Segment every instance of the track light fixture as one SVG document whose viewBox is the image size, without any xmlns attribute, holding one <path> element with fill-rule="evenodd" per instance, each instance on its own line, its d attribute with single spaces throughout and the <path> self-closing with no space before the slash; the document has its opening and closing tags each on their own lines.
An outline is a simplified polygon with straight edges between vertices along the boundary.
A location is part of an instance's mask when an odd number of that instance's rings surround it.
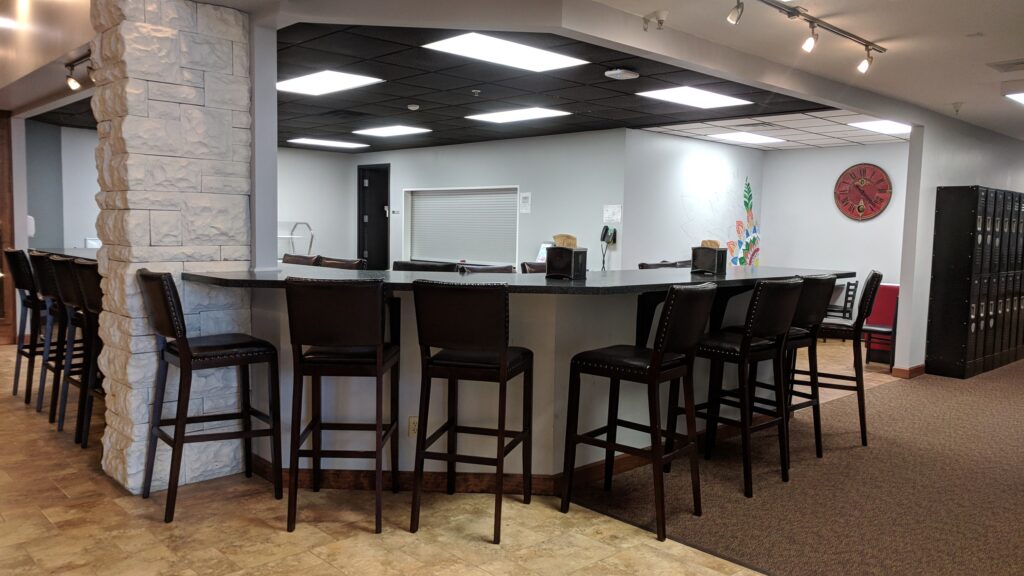
<svg viewBox="0 0 1024 576">
<path fill-rule="evenodd" d="M 816 29 L 817 27 L 815 23 L 811 22 L 809 25 L 810 27 L 810 31 L 809 35 L 805 40 L 802 45 L 802 49 L 804 52 L 811 53 L 814 49 L 818 40 L 819 36 Z"/>
<path fill-rule="evenodd" d="M 744 4 L 742 0 L 737 0 L 737 2 L 733 9 L 731 10 L 726 19 L 729 24 L 735 25 L 738 23 L 742 16 L 744 9 Z"/>
<path fill-rule="evenodd" d="M 67 65 L 66 68 L 67 69 L 66 82 L 67 86 L 73 91 L 78 91 L 81 87 L 80 83 L 74 76 L 74 65 Z"/>
<path fill-rule="evenodd" d="M 88 65 L 90 80 L 92 80 L 91 52 L 87 52 L 85 55 L 64 65 L 67 72 L 65 80 L 66 84 L 71 91 L 76 91 L 82 88 L 81 82 L 75 77 L 74 73 L 76 67 L 89 61 L 89 67 Z"/>
<path fill-rule="evenodd" d="M 873 56 L 869 47 L 865 47 L 866 54 L 864 59 L 858 64 L 857 69 L 861 74 L 866 74 L 870 67 L 873 62 Z"/>
</svg>

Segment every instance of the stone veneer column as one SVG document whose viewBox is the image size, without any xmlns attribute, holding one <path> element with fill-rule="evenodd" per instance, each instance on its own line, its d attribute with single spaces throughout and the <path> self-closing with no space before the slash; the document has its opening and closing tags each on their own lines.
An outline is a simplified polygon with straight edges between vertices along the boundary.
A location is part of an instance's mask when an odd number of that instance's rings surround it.
<svg viewBox="0 0 1024 576">
<path fill-rule="evenodd" d="M 99 254 L 104 293 L 104 311 L 99 321 L 105 347 L 99 362 L 106 377 L 106 425 L 102 463 L 104 471 L 137 494 L 141 489 L 153 387 L 157 364 L 156 344 L 134 274 L 141 268 L 174 273 L 179 286 L 190 336 L 250 330 L 249 292 L 180 282 L 182 271 L 248 269 L 250 257 L 250 215 L 249 210 L 251 139 L 248 14 L 231 9 L 183 0 L 92 0 L 92 21 L 98 35 L 91 46 L 97 87 L 91 102 L 100 135 L 96 155 L 99 179 L 97 232 L 104 245 Z M 186 445 L 182 482 L 191 482 L 240 471 L 240 441 Z M 233 368 L 199 373 L 193 385 L 190 415 L 237 410 L 237 376 Z M 169 450 L 162 442 L 153 487 L 165 487 L 168 474 Z M 166 399 L 176 399 L 177 372 L 171 368 Z M 174 416 L 176 402 L 165 403 L 165 417 Z M 216 425 L 198 423 L 189 430 Z"/>
</svg>

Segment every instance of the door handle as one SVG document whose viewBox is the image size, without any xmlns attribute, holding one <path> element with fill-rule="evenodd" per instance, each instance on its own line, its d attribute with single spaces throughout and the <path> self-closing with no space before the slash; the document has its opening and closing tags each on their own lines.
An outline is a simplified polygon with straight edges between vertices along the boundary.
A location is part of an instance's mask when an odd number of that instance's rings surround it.
<svg viewBox="0 0 1024 576">
<path fill-rule="evenodd" d="M 385 218 L 389 218 L 390 211 L 388 205 L 384 205 L 386 206 L 383 206 L 384 214 Z"/>
</svg>

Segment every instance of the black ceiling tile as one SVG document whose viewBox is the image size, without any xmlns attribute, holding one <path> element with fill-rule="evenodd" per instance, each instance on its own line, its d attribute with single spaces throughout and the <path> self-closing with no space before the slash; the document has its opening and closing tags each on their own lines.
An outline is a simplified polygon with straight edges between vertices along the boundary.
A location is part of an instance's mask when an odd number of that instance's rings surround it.
<svg viewBox="0 0 1024 576">
<path fill-rule="evenodd" d="M 682 86 L 698 86 L 711 83 L 721 82 L 722 80 L 718 78 L 697 72 L 686 70 L 675 71 L 655 74 L 651 77 Z"/>
<path fill-rule="evenodd" d="M 491 101 L 483 100 L 467 103 L 462 106 L 473 111 L 472 114 L 479 114 L 521 109 L 525 107 L 505 100 L 493 100 Z"/>
<path fill-rule="evenodd" d="M 610 68 L 624 68 L 636 71 L 643 76 L 647 76 L 672 72 L 685 71 L 684 69 L 660 62 L 634 56 L 627 56 L 627 58 L 603 61 L 600 63 Z"/>
<path fill-rule="evenodd" d="M 353 34 L 347 31 L 341 31 L 302 43 L 304 47 L 365 59 L 370 58 L 376 58 L 406 49 L 405 45 L 372 38 L 362 35 Z"/>
<path fill-rule="evenodd" d="M 350 33 L 413 47 L 420 46 L 459 35 L 465 32 L 445 29 L 398 27 L 353 26 L 348 30 Z"/>
<path fill-rule="evenodd" d="M 445 106 L 447 107 L 431 109 L 431 113 L 445 116 L 451 118 L 461 118 L 475 113 L 475 110 L 462 106 Z"/>
<path fill-rule="evenodd" d="M 279 103 L 278 108 L 279 115 L 283 113 L 285 114 L 298 115 L 313 115 L 332 112 L 333 108 L 312 105 L 295 102 L 289 102 L 285 103 Z"/>
<path fill-rule="evenodd" d="M 562 55 L 580 59 L 590 63 L 604 63 L 608 61 L 618 61 L 632 57 L 629 54 L 595 45 L 579 42 L 574 43 L 558 47 L 552 51 Z"/>
<path fill-rule="evenodd" d="M 603 110 L 581 111 L 579 114 L 602 119 L 615 120 L 628 120 L 642 117 L 648 114 L 633 109 L 621 108 L 607 108 Z"/>
<path fill-rule="evenodd" d="M 693 108 L 684 105 L 647 98 L 647 103 L 631 108 L 637 111 L 644 112 L 648 114 L 672 114 L 688 108 Z"/>
<path fill-rule="evenodd" d="M 665 89 L 678 88 L 679 86 L 655 78 L 642 76 L 642 77 L 630 80 L 611 80 L 597 84 L 594 86 L 629 94 L 635 94 L 641 92 Z"/>
<path fill-rule="evenodd" d="M 412 104 L 419 106 L 418 111 L 426 111 L 447 106 L 442 103 L 436 103 L 423 100 L 417 97 L 418 98 L 395 98 L 395 99 L 380 103 L 381 105 L 398 109 L 404 111 L 408 111 L 408 106 Z"/>
<path fill-rule="evenodd" d="M 387 81 L 397 80 L 416 75 L 422 74 L 422 71 L 412 68 L 405 67 L 387 63 L 376 60 L 364 60 L 346 66 L 342 71 L 349 73 L 363 75 L 378 78 Z"/>
<path fill-rule="evenodd" d="M 615 110 L 606 106 L 598 105 L 591 102 L 568 102 L 549 107 L 553 109 L 578 114 L 578 113 L 597 112 L 608 110 Z"/>
<path fill-rule="evenodd" d="M 324 67 L 312 67 L 291 63 L 283 62 L 279 62 L 277 72 L 279 81 L 307 75 L 322 71 Z"/>
<path fill-rule="evenodd" d="M 279 125 L 289 128 L 303 128 L 320 126 L 325 123 L 321 120 L 310 120 L 309 117 L 300 117 L 298 118 L 279 120 Z"/>
<path fill-rule="evenodd" d="M 371 94 L 377 94 L 382 97 L 386 96 L 394 98 L 414 99 L 414 97 L 431 92 L 433 91 L 428 88 L 418 86 L 414 86 L 393 81 L 388 81 L 370 85 L 360 88 L 361 91 Z"/>
<path fill-rule="evenodd" d="M 349 111 L 376 116 L 390 116 L 401 113 L 397 109 L 376 104 L 371 103 L 369 104 L 364 104 L 350 108 Z"/>
<path fill-rule="evenodd" d="M 509 79 L 498 82 L 502 85 L 530 92 L 545 92 L 577 86 L 580 84 L 541 74 L 532 75 Z"/>
<path fill-rule="evenodd" d="M 447 75 L 439 73 L 428 73 L 403 79 L 403 83 L 430 88 L 438 90 L 453 90 L 475 84 L 472 80 Z"/>
<path fill-rule="evenodd" d="M 741 96 L 746 94 L 750 94 L 763 92 L 763 90 L 756 88 L 733 82 L 725 82 L 721 81 L 716 83 L 709 83 L 701 85 L 699 89 L 710 91 L 717 94 L 735 96 Z"/>
<path fill-rule="evenodd" d="M 281 29 L 277 31 L 277 40 L 280 43 L 293 44 L 304 42 L 346 29 L 348 25 L 314 24 L 316 23 L 298 23 Z"/>
<path fill-rule="evenodd" d="M 448 91 L 446 92 L 433 92 L 420 95 L 418 98 L 425 101 L 439 104 L 450 105 L 461 105 L 472 102 L 477 101 L 478 98 L 469 93 L 454 91 Z"/>
<path fill-rule="evenodd" d="M 360 104 L 371 103 L 379 103 L 380 101 L 393 99 L 395 97 L 383 95 L 360 88 L 346 90 L 335 92 L 319 96 L 308 96 L 306 102 L 318 105 L 328 105 L 338 107 L 345 107 L 351 105 L 350 103 Z"/>
<path fill-rule="evenodd" d="M 558 52 L 553 48 L 577 43 L 577 41 L 558 35 L 547 33 L 514 32 L 488 31 L 478 32 L 484 35 L 495 37 L 508 41 L 527 45 L 536 48 L 552 50 Z"/>
<path fill-rule="evenodd" d="M 342 71 L 347 66 L 359 61 L 359 58 L 306 48 L 303 44 L 287 48 L 278 52 L 278 62 L 285 64 L 297 66 L 303 69 L 328 70 Z M 279 65 L 278 78 L 283 80 L 293 76 L 285 76 L 283 72 L 289 68 Z"/>
<path fill-rule="evenodd" d="M 607 79 L 603 74 L 610 68 L 597 64 L 586 64 L 547 71 L 542 74 L 566 80 L 583 84 L 591 84 L 603 81 Z"/>
<path fill-rule="evenodd" d="M 471 79 L 478 82 L 492 82 L 534 74 L 534 72 L 513 67 L 494 64 L 489 62 L 472 61 L 457 67 L 445 69 L 445 74 Z"/>
<path fill-rule="evenodd" d="M 506 86 L 495 84 L 478 84 L 458 89 L 459 92 L 467 92 L 481 99 L 501 99 L 528 94 L 529 92 Z M 474 90 L 479 90 L 479 94 L 473 94 Z"/>
<path fill-rule="evenodd" d="M 633 95 L 622 94 L 618 96 L 610 98 L 602 99 L 595 101 L 596 104 L 612 107 L 627 108 L 634 108 L 649 104 L 653 101 L 649 98 Z"/>
<path fill-rule="evenodd" d="M 567 100 L 559 97 L 546 94 L 528 94 L 504 99 L 505 102 L 517 105 L 521 107 L 551 107 L 567 103 Z"/>
<path fill-rule="evenodd" d="M 613 97 L 620 95 L 621 93 L 594 86 L 578 86 L 545 92 L 549 95 L 569 100 L 587 101 Z"/>
<path fill-rule="evenodd" d="M 377 58 L 379 61 L 418 69 L 422 71 L 437 71 L 464 65 L 470 60 L 465 57 L 427 48 L 415 47 Z"/>
<path fill-rule="evenodd" d="M 480 121 L 473 120 L 463 117 L 444 117 L 444 120 L 439 120 L 433 123 L 438 126 L 446 129 L 453 128 L 460 128 L 472 126 L 476 126 Z"/>
<path fill-rule="evenodd" d="M 421 125 L 449 120 L 449 117 L 430 113 L 431 112 L 416 111 L 410 112 L 409 111 L 402 113 L 398 113 L 390 116 L 390 119 L 402 124 Z"/>
<path fill-rule="evenodd" d="M 70 103 L 59 109 L 64 113 L 68 113 L 74 115 L 86 113 L 90 116 L 92 116 L 91 107 L 91 98 L 83 98 L 83 99 Z"/>
<path fill-rule="evenodd" d="M 305 106 L 314 106 L 330 110 L 334 110 L 347 108 L 361 104 L 365 102 L 349 98 L 351 91 L 343 91 L 319 96 L 311 96 L 305 95 L 298 99 L 291 100 L 289 103 Z M 279 105 L 285 103 L 279 97 Z"/>
</svg>

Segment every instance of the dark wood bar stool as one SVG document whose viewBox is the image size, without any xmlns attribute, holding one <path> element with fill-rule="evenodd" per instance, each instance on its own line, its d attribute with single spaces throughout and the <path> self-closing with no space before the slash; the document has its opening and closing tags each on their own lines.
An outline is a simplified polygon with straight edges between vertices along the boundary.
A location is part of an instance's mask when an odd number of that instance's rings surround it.
<svg viewBox="0 0 1024 576">
<path fill-rule="evenodd" d="M 296 264 L 314 266 L 319 266 L 321 261 L 321 256 L 317 255 L 307 255 L 287 254 L 287 253 L 282 256 L 282 263 L 289 264 Z"/>
<path fill-rule="evenodd" d="M 637 265 L 640 270 L 650 269 L 669 268 L 687 268 L 691 266 L 692 260 L 670 261 L 663 260 L 655 263 L 646 263 L 642 262 Z"/>
<path fill-rule="evenodd" d="M 664 491 L 664 473 L 666 465 L 677 457 L 687 453 L 690 460 L 694 515 L 701 515 L 700 485 L 693 380 L 694 352 L 705 329 L 717 289 L 712 282 L 694 286 L 673 286 L 668 290 L 653 349 L 624 344 L 577 353 L 571 362 L 561 508 L 562 513 L 568 512 L 571 498 L 576 446 L 581 443 L 605 449 L 604 489 L 611 489 L 615 452 L 621 452 L 642 458 L 653 466 L 657 538 L 663 541 L 666 537 Z M 610 378 L 611 382 L 607 422 L 605 426 L 583 433 L 578 433 L 581 373 Z M 620 380 L 646 384 L 649 410 L 649 426 L 618 418 Z M 619 426 L 650 434 L 651 448 L 643 449 L 616 443 L 616 434 Z M 660 383 L 670 381 L 670 394 L 667 430 L 661 429 Z M 677 414 L 685 413 L 686 435 L 676 433 Z M 679 409 L 679 389 L 681 379 L 685 405 Z M 667 439 L 663 448 L 662 436 Z M 607 440 L 598 440 L 603 435 Z"/>
<path fill-rule="evenodd" d="M 82 307 L 85 318 L 85 337 L 87 354 L 86 363 L 86 375 L 80 388 L 76 436 L 84 450 L 88 447 L 89 436 L 93 409 L 94 398 L 105 398 L 105 392 L 102 385 L 104 376 L 99 367 L 98 359 L 102 349 L 103 343 L 99 333 L 99 318 L 102 311 L 102 299 L 101 276 L 98 270 L 98 264 L 95 260 L 77 259 L 72 263 L 82 298 Z"/>
<path fill-rule="evenodd" d="M 25 389 L 25 404 L 30 403 L 36 358 L 41 355 L 41 319 L 48 311 L 47 302 L 39 296 L 29 259 L 23 250 L 5 249 L 4 253 L 21 306 L 17 337 L 17 352 L 12 394 L 17 397 L 20 380 L 22 360 L 26 358 L 28 362 Z"/>
<path fill-rule="evenodd" d="M 158 339 L 159 356 L 148 439 L 142 498 L 148 498 L 150 494 L 158 439 L 170 445 L 172 450 L 164 521 L 169 523 L 173 520 L 184 445 L 189 443 L 243 439 L 245 476 L 252 477 L 252 437 L 271 437 L 273 478 L 275 498 L 282 499 L 282 478 L 280 438 L 279 379 L 277 350 L 272 344 L 246 334 L 234 333 L 192 337 L 187 337 L 180 299 L 171 274 L 153 272 L 142 268 L 137 275 L 150 320 Z M 221 367 L 239 367 L 241 408 L 239 412 L 188 417 L 193 371 Z M 267 363 L 269 370 L 269 414 L 253 409 L 250 400 L 249 371 L 251 364 Z M 162 411 L 169 363 L 179 367 L 180 377 L 175 418 L 162 418 Z M 185 434 L 187 424 L 224 421 L 241 419 L 242 431 Z M 252 430 L 252 417 L 267 424 L 269 429 Z M 162 426 L 175 426 L 172 435 L 163 431 Z"/>
<path fill-rule="evenodd" d="M 529 349 L 509 346 L 509 293 L 507 284 L 484 284 L 470 285 L 416 280 L 413 285 L 421 359 L 421 386 L 410 532 L 418 531 L 425 459 L 447 461 L 447 493 L 454 494 L 456 466 L 458 462 L 496 467 L 493 543 L 500 543 L 501 511 L 504 488 L 504 460 L 511 451 L 522 443 L 524 503 L 530 503 L 532 487 L 532 395 L 533 353 Z M 497 429 L 458 425 L 459 379 L 500 384 Z M 434 377 L 448 381 L 448 420 L 431 434 L 427 433 L 431 384 Z M 523 422 L 521 431 L 509 431 L 506 426 L 507 381 L 523 373 Z M 497 446 L 494 458 L 458 454 L 458 434 L 468 434 L 496 437 Z M 443 435 L 447 435 L 447 452 L 431 452 L 427 450 Z M 441 349 L 433 355 L 432 348 Z"/>
<path fill-rule="evenodd" d="M 392 267 L 392 271 L 410 271 L 433 272 L 458 272 L 458 263 L 453 263 L 418 261 L 394 261 Z"/>
<path fill-rule="evenodd" d="M 367 270 L 367 261 L 364 259 L 341 259 L 319 256 L 320 259 L 317 265 L 328 268 L 355 270 Z"/>
<path fill-rule="evenodd" d="M 546 273 L 547 269 L 546 262 L 529 262 L 525 261 L 520 264 L 521 271 L 523 274 Z"/>
<path fill-rule="evenodd" d="M 86 318 L 81 291 L 73 266 L 73 259 L 52 254 L 49 258 L 57 285 L 60 301 L 67 318 L 67 326 L 63 348 L 64 356 L 61 364 L 60 393 L 55 386 L 51 392 L 51 412 L 59 400 L 59 412 L 57 420 L 57 431 L 63 431 L 66 413 L 69 389 L 69 385 L 73 384 L 80 389 L 87 380 L 89 349 L 89 344 L 86 326 Z M 75 442 L 80 440 L 80 421 L 76 421 Z"/>
<path fill-rule="evenodd" d="M 853 350 L 854 376 L 822 372 L 818 373 L 819 387 L 855 392 L 857 396 L 862 446 L 868 446 L 867 433 L 863 352 L 862 344 L 866 318 L 870 316 L 879 287 L 882 281 L 882 273 L 872 270 L 866 279 L 864 289 L 861 296 L 856 317 L 851 320 L 829 317 L 821 325 L 820 336 L 824 338 L 836 338 L 853 341 Z M 807 371 L 794 370 L 794 374 L 809 375 Z M 853 382 L 854 384 L 842 384 L 834 381 Z M 830 382 L 820 381 L 827 378 Z"/>
<path fill-rule="evenodd" d="M 512 265 L 472 265 L 460 264 L 457 270 L 461 273 L 499 273 L 512 274 L 516 273 L 516 268 Z"/>
<path fill-rule="evenodd" d="M 60 382 L 64 371 L 65 348 L 69 329 L 69 317 L 60 295 L 52 262 L 48 253 L 32 251 L 29 255 L 35 277 L 37 289 L 46 304 L 45 323 L 42 329 L 42 366 L 39 377 L 36 401 L 36 410 L 41 412 L 45 391 L 47 374 L 52 374 L 51 389 L 51 399 L 49 411 L 49 422 L 56 422 Z M 80 359 L 83 353 L 81 340 L 75 339 L 73 349 L 72 357 L 76 356 Z M 78 328 L 72 328 L 72 334 L 76 332 Z M 26 403 L 30 403 L 27 396 Z"/>
<path fill-rule="evenodd" d="M 382 532 L 383 448 L 390 440 L 391 479 L 392 490 L 398 492 L 399 448 L 395 435 L 399 425 L 398 410 L 400 373 L 399 366 L 400 300 L 393 298 L 387 300 L 392 342 L 385 341 L 385 292 L 382 280 L 337 281 L 287 278 L 286 289 L 290 334 L 293 351 L 293 383 L 287 531 L 292 532 L 296 525 L 299 457 L 312 458 L 312 489 L 319 492 L 322 480 L 321 461 L 323 457 L 373 459 L 375 463 L 375 533 Z M 371 423 L 338 423 L 323 422 L 321 400 L 322 380 L 324 376 L 372 377 L 376 379 L 375 421 Z M 324 430 L 374 432 L 376 445 L 373 450 L 322 450 L 322 434 Z M 306 376 L 311 376 L 311 419 L 305 428 L 301 427 L 303 383 Z M 390 371 L 390 421 L 384 422 L 384 375 Z M 312 434 L 312 449 L 304 450 L 300 447 Z"/>
<path fill-rule="evenodd" d="M 785 410 L 786 402 L 785 368 L 786 340 L 802 290 L 802 281 L 799 277 L 790 279 L 758 281 L 754 288 L 745 322 L 741 329 L 725 328 L 702 338 L 696 354 L 711 361 L 708 398 L 704 415 L 707 423 L 705 435 L 705 457 L 710 459 L 715 445 L 717 426 L 721 422 L 740 428 L 742 441 L 744 488 L 745 496 L 752 497 L 752 468 L 751 433 L 775 425 L 778 429 L 780 460 L 783 481 L 789 480 L 788 421 Z M 771 360 L 773 365 L 773 390 L 777 403 L 773 410 L 764 408 L 754 402 L 758 362 Z M 723 390 L 724 366 L 725 362 L 738 364 L 738 388 Z M 739 420 L 721 417 L 720 411 L 721 404 L 738 408 L 740 413 Z M 768 415 L 769 419 L 756 425 L 751 424 L 753 412 Z"/>
</svg>

